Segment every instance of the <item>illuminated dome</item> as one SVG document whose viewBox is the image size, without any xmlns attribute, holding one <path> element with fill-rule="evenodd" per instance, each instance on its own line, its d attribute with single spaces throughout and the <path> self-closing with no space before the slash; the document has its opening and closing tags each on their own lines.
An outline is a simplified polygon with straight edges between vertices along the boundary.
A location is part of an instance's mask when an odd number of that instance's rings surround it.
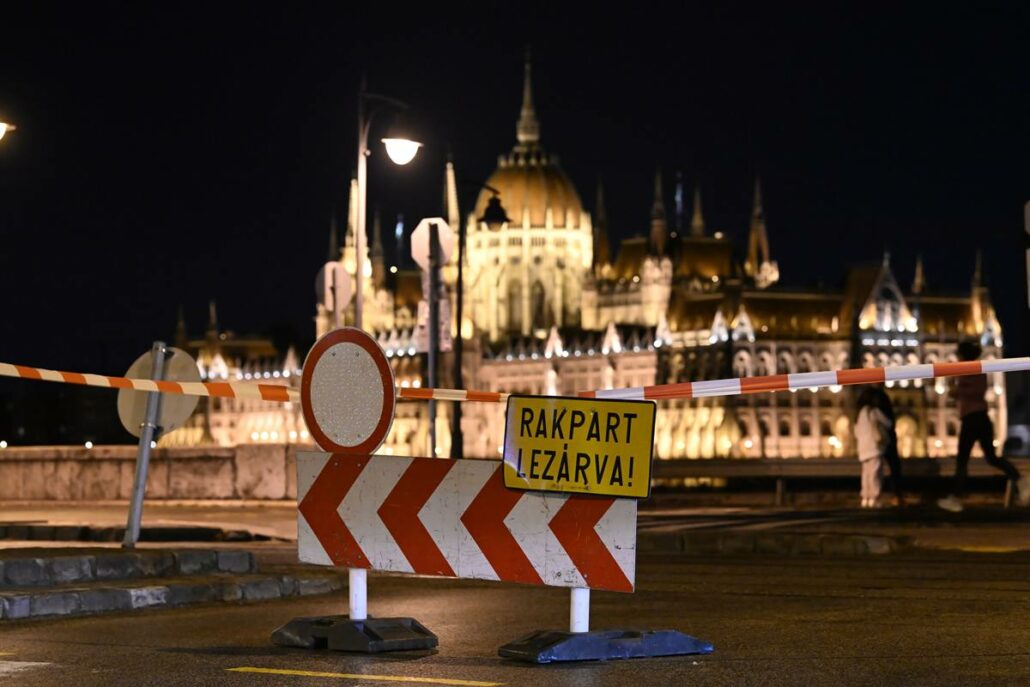
<svg viewBox="0 0 1030 687">
<path fill-rule="evenodd" d="M 553 226 L 560 228 L 576 228 L 583 225 L 585 216 L 580 197 L 570 179 L 559 166 L 557 157 L 546 153 L 539 145 L 539 126 L 532 103 L 531 78 L 531 67 L 527 59 L 524 85 L 523 102 L 517 126 L 517 144 L 510 153 L 499 157 L 498 167 L 486 183 L 499 192 L 501 201 L 513 224 L 522 225 L 524 213 L 528 210 L 530 227 L 541 227 L 547 225 L 547 210 L 551 211 Z M 481 217 L 492 194 L 485 188 L 479 195 L 475 208 L 475 217 Z"/>
</svg>

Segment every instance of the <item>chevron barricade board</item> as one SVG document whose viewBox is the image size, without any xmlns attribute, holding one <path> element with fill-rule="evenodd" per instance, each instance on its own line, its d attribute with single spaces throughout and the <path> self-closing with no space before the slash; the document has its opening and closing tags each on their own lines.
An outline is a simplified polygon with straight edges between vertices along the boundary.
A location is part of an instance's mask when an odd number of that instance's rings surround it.
<svg viewBox="0 0 1030 687">
<path fill-rule="evenodd" d="M 352 455 L 306 452 L 298 453 L 298 551 L 301 562 L 405 573 L 630 592 L 635 588 L 636 501 L 632 499 L 519 491 L 504 487 L 501 462 L 482 460 L 449 460 L 378 455 Z"/>
</svg>

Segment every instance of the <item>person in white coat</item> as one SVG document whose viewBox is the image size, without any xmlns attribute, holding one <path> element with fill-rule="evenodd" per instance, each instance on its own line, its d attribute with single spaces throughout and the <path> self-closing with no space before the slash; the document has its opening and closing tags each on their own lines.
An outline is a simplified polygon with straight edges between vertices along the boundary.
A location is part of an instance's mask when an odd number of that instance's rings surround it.
<svg viewBox="0 0 1030 687">
<path fill-rule="evenodd" d="M 890 440 L 891 422 L 879 407 L 876 389 L 868 386 L 858 397 L 858 413 L 855 426 L 855 433 L 858 457 L 861 463 L 861 507 L 866 508 L 878 507 L 881 488 L 882 470 Z"/>
</svg>

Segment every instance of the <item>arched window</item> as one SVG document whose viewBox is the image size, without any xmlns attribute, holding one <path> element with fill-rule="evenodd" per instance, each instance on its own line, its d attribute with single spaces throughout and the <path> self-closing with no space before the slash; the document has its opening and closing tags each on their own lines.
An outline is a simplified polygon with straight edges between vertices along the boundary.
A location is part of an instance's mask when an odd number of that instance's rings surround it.
<svg viewBox="0 0 1030 687">
<path fill-rule="evenodd" d="M 553 311 L 547 302 L 545 292 L 541 281 L 535 281 L 532 287 L 531 294 L 531 322 L 533 327 L 539 329 L 547 329 L 553 326 Z"/>
<path fill-rule="evenodd" d="M 522 328 L 521 289 L 521 283 L 517 280 L 512 280 L 508 286 L 508 324 L 509 330 L 516 332 L 520 332 Z"/>
<path fill-rule="evenodd" d="M 750 377 L 752 372 L 751 357 L 747 351 L 738 351 L 734 357 L 733 370 L 734 368 L 734 375 L 738 377 Z"/>
<path fill-rule="evenodd" d="M 788 420 L 781 420 L 779 424 L 779 436 L 790 436 L 791 432 L 790 424 Z"/>
<path fill-rule="evenodd" d="M 800 435 L 806 437 L 811 436 L 811 425 L 809 421 L 804 419 L 800 421 L 799 431 L 800 429 Z"/>
</svg>

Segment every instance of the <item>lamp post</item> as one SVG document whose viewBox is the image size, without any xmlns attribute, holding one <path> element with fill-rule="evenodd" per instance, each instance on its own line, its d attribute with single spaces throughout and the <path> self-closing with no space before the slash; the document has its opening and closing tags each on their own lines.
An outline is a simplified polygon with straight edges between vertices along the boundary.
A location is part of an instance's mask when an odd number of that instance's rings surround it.
<svg viewBox="0 0 1030 687">
<path fill-rule="evenodd" d="M 458 268 L 456 286 L 456 311 L 457 333 L 453 344 L 454 362 L 454 389 L 464 388 L 462 369 L 463 341 L 462 327 L 463 321 L 463 271 L 466 237 L 466 226 L 459 222 Z M 499 191 L 485 184 L 475 184 L 493 193 L 479 221 L 485 223 L 490 230 L 495 231 L 510 220 L 501 204 Z M 453 403 L 451 441 L 451 459 L 463 459 L 463 436 L 461 426 L 461 403 Z"/>
<path fill-rule="evenodd" d="M 357 179 L 358 183 L 357 206 L 357 221 L 355 241 L 356 259 L 355 272 L 356 290 L 354 323 L 357 328 L 362 328 L 364 261 L 364 246 L 366 219 L 367 173 L 368 139 L 373 118 L 377 111 L 376 106 L 390 107 L 396 110 L 407 110 L 408 106 L 401 101 L 379 94 L 371 93 L 366 90 L 366 82 L 363 76 L 360 87 L 358 101 L 358 142 Z M 395 129 L 390 131 L 382 141 L 391 160 L 398 165 L 407 165 L 414 157 L 422 144 L 413 140 L 403 132 Z"/>
</svg>

